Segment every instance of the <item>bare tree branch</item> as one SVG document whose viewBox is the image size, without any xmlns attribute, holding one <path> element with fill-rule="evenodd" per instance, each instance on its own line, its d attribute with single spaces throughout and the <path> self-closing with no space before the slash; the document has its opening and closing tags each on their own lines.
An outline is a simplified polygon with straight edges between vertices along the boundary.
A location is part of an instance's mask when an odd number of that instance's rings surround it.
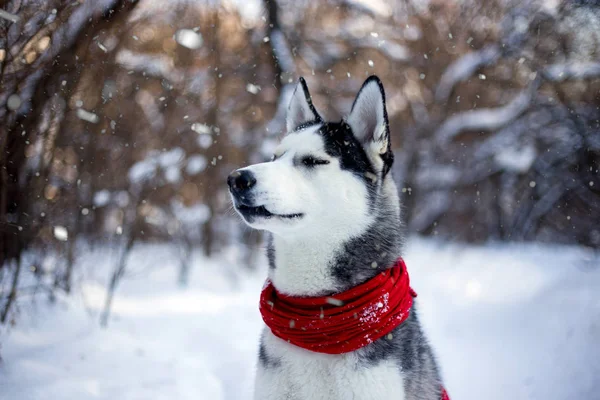
<svg viewBox="0 0 600 400">
<path fill-rule="evenodd" d="M 575 79 L 587 79 L 600 77 L 600 62 L 588 62 L 586 63 L 570 63 L 550 65 L 544 69 L 543 74 L 544 79 L 557 82 Z"/>
<path fill-rule="evenodd" d="M 490 45 L 480 50 L 465 54 L 448 66 L 442 75 L 435 93 L 435 100 L 439 103 L 443 103 L 447 101 L 451 94 L 453 89 L 457 84 L 466 80 L 470 77 L 480 68 L 495 63 L 499 58 L 501 54 L 499 46 L 495 45 Z"/>
<path fill-rule="evenodd" d="M 541 82 L 541 78 L 537 77 L 532 82 L 529 87 L 514 98 L 511 102 L 504 106 L 492 109 L 492 108 L 473 110 L 460 113 L 449 118 L 438 128 L 435 134 L 435 139 L 441 143 L 446 143 L 462 132 L 467 130 L 476 131 L 492 131 L 500 128 L 511 122 L 529 108 L 534 95 Z"/>
</svg>

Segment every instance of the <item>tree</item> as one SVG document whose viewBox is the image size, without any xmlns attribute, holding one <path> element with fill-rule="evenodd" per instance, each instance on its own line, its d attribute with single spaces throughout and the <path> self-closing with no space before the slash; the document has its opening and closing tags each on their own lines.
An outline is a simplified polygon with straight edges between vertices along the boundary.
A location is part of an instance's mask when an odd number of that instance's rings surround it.
<svg viewBox="0 0 600 400">
<path fill-rule="evenodd" d="M 45 190 L 49 172 L 52 165 L 55 147 L 67 109 L 67 102 L 83 70 L 87 66 L 80 60 L 85 60 L 91 45 L 99 32 L 123 23 L 125 17 L 138 2 L 129 0 L 112 0 L 107 1 L 76 3 L 64 1 L 45 2 L 42 7 L 35 1 L 9 1 L 2 4 L 4 10 L 15 18 L 4 19 L 0 24 L 2 54 L 0 73 L 3 88 L 0 97 L 0 269 L 10 269 L 9 273 L 3 272 L 3 276 L 12 276 L 8 291 L 2 291 L 0 321 L 5 322 L 17 294 L 22 252 L 37 240 L 46 214 L 38 209 L 38 200 L 48 195 Z M 34 143 L 39 151 L 34 156 L 30 152 Z M 67 280 L 65 287 L 70 287 L 68 272 L 63 278 Z"/>
</svg>

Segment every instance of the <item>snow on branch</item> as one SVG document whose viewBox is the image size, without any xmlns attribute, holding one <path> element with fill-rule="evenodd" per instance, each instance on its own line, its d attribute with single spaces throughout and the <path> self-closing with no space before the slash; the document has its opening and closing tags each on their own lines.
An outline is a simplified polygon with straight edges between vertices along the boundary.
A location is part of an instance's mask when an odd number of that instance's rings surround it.
<svg viewBox="0 0 600 400">
<path fill-rule="evenodd" d="M 585 63 L 574 63 L 556 64 L 546 67 L 543 72 L 543 77 L 548 80 L 556 82 L 560 82 L 572 79 L 586 79 L 600 77 L 600 62 L 587 62 Z"/>
<path fill-rule="evenodd" d="M 450 141 L 461 132 L 466 130 L 483 131 L 490 131 L 495 130 L 511 122 L 529 108 L 532 99 L 535 92 L 539 86 L 541 81 L 539 77 L 534 79 L 528 88 L 515 97 L 511 102 L 504 106 L 496 108 L 488 108 L 468 111 L 454 115 L 446 120 L 438 129 L 435 134 L 436 139 L 442 143 L 446 143 Z"/>
<path fill-rule="evenodd" d="M 292 53 L 287 42 L 287 40 L 281 29 L 277 28 L 271 31 L 269 37 L 271 42 L 272 50 L 278 62 L 281 67 L 283 73 L 293 73 L 295 70 L 295 64 Z"/>
<path fill-rule="evenodd" d="M 279 6 L 276 0 L 263 0 L 264 6 L 267 13 L 267 38 L 272 51 L 277 82 L 276 86 L 280 89 L 282 75 L 290 75 L 296 71 L 295 64 L 293 55 L 287 39 L 281 27 L 281 23 L 279 17 Z"/>
<path fill-rule="evenodd" d="M 116 63 L 129 70 L 143 72 L 154 77 L 163 78 L 173 83 L 180 83 L 184 77 L 182 72 L 174 68 L 174 60 L 163 54 L 150 54 L 138 53 L 125 49 L 118 51 L 116 58 Z"/>
<path fill-rule="evenodd" d="M 8 12 L 2 9 L 0 9 L 0 17 L 13 23 L 17 23 L 18 22 L 20 18 L 16 15 Z"/>
<path fill-rule="evenodd" d="M 436 101 L 442 103 L 447 101 L 455 85 L 467 79 L 480 68 L 494 63 L 500 57 L 501 53 L 500 48 L 496 45 L 490 45 L 480 50 L 466 54 L 448 66 L 441 78 L 435 94 Z"/>
<path fill-rule="evenodd" d="M 387 57 L 393 61 L 402 62 L 407 62 L 410 58 L 410 51 L 406 46 L 387 40 L 380 39 L 370 36 L 365 38 L 352 41 L 350 42 L 355 46 L 361 48 L 370 48 L 377 49 Z"/>
<path fill-rule="evenodd" d="M 340 2 L 350 8 L 356 9 L 359 13 L 368 15 L 372 17 L 388 18 L 392 16 L 393 10 L 391 5 L 387 2 L 383 0 L 345 0 Z"/>
<path fill-rule="evenodd" d="M 289 80 L 296 70 L 295 60 L 287 39 L 281 27 L 279 16 L 279 6 L 276 0 L 263 0 L 265 8 L 267 12 L 267 33 L 273 56 L 275 79 L 275 84 L 279 91 L 279 98 L 276 112 L 274 116 L 266 125 L 266 129 L 271 139 L 279 132 L 281 131 L 284 125 L 285 115 L 293 90 L 294 84 Z M 274 145 L 273 140 L 265 140 L 263 144 L 263 150 L 267 154 L 271 152 Z"/>
</svg>

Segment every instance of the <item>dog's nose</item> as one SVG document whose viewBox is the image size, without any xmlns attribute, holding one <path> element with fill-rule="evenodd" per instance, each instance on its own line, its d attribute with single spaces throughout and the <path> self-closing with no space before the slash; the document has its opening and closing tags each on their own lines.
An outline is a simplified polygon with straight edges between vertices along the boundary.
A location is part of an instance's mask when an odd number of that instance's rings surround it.
<svg viewBox="0 0 600 400">
<path fill-rule="evenodd" d="M 236 170 L 228 176 L 227 182 L 231 191 L 240 193 L 246 191 L 251 188 L 256 184 L 256 180 L 252 172 L 245 170 Z"/>
</svg>

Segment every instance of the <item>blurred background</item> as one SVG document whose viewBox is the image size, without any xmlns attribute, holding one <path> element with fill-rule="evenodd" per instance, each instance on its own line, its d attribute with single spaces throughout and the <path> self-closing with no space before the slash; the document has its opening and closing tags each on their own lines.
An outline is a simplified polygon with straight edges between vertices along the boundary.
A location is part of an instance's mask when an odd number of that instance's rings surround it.
<svg viewBox="0 0 600 400">
<path fill-rule="evenodd" d="M 0 2 L 0 322 L 17 327 L 25 309 L 40 299 L 61 300 L 101 270 L 102 299 L 96 315 L 105 326 L 109 320 L 113 297 L 124 276 L 147 274 L 131 260 L 134 250 L 170 247 L 164 261 L 174 273 L 172 281 L 185 288 L 195 270 L 210 270 L 211 261 L 225 256 L 231 266 L 224 269 L 233 282 L 261 267 L 262 235 L 243 226 L 232 212 L 224 180 L 234 168 L 268 159 L 283 129 L 284 115 L 297 77 L 305 76 L 318 109 L 332 121 L 348 112 L 358 89 L 367 76 L 376 74 L 384 81 L 396 160 L 394 167 L 409 233 L 436 238 L 436 243 L 469 243 L 530 242 L 566 245 L 588 254 L 596 268 L 600 234 L 600 5 L 592 0 L 517 1 L 505 0 L 330 0 L 326 1 L 256 0 L 195 1 L 123 0 L 9 0 Z M 88 267 L 101 262 L 106 269 Z"/>
</svg>

